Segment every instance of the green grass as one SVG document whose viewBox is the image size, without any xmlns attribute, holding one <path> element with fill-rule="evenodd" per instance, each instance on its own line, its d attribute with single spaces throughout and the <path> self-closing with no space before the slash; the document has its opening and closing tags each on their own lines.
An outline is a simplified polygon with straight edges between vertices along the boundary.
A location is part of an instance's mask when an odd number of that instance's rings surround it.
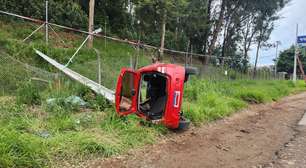
<svg viewBox="0 0 306 168">
<path fill-rule="evenodd" d="M 108 103 L 103 97 L 96 96 L 90 91 L 79 84 L 64 77 L 60 77 L 60 85 L 52 78 L 27 72 L 24 67 L 19 64 L 7 59 L 0 62 L 0 150 L 0 167 L 60 167 L 63 162 L 69 162 L 76 165 L 85 160 L 95 158 L 107 157 L 123 153 L 131 149 L 138 148 L 148 144 L 156 143 L 160 137 L 169 131 L 163 126 L 140 124 L 141 120 L 133 115 L 126 118 L 119 118 L 113 106 Z M 265 103 L 277 100 L 292 93 L 305 90 L 305 84 L 301 81 L 296 85 L 287 81 L 209 81 L 193 78 L 186 84 L 183 108 L 185 114 L 196 125 L 222 118 L 244 108 L 250 103 Z M 51 35 L 50 46 L 44 46 L 43 32 L 39 32 L 27 43 L 19 42 L 36 28 L 21 22 L 17 23 L 0 22 L 0 54 L 8 54 L 21 61 L 48 71 L 57 72 L 54 68 L 34 53 L 33 48 L 37 48 L 64 65 L 85 37 L 59 32 L 64 39 L 66 44 L 62 44 Z M 108 87 L 114 89 L 116 85 L 116 81 L 121 68 L 130 66 L 130 57 L 139 54 L 130 46 L 109 41 L 107 41 L 106 49 L 104 39 L 96 39 L 94 45 L 101 53 L 102 75 L 102 84 Z M 97 58 L 94 50 L 83 48 L 69 67 L 93 80 L 97 80 Z M 88 105 L 86 109 L 66 104 L 64 99 L 72 95 L 78 96 L 86 101 Z M 150 51 L 141 51 L 139 55 L 139 66 L 144 66 L 150 64 Z M 43 83 L 28 79 L 32 77 L 39 77 L 50 81 L 50 83 Z M 46 102 L 51 98 L 56 98 L 56 103 L 51 105 Z"/>
<path fill-rule="evenodd" d="M 158 126 L 148 127 L 140 126 L 138 117 L 132 116 L 126 118 L 119 118 L 112 107 L 105 109 L 104 112 L 98 111 L 91 111 L 83 112 L 73 111 L 69 112 L 65 111 L 59 112 L 44 110 L 42 105 L 34 108 L 23 105 L 17 105 L 11 100 L 7 102 L 1 102 L 0 107 L 0 167 L 32 167 L 59 166 L 63 160 L 72 161 L 80 161 L 94 157 L 106 157 L 121 153 L 135 147 L 138 147 L 155 142 L 164 129 Z"/>
<path fill-rule="evenodd" d="M 196 124 L 200 124 L 205 121 L 210 121 L 225 117 L 236 111 L 237 111 L 245 107 L 249 104 L 254 104 L 265 103 L 279 100 L 280 98 L 296 92 L 301 91 L 306 89 L 304 81 L 300 81 L 295 85 L 290 81 L 216 81 L 196 80 L 194 79 L 189 83 L 185 89 L 185 101 L 183 105 L 183 108 L 186 116 L 192 120 Z"/>
</svg>

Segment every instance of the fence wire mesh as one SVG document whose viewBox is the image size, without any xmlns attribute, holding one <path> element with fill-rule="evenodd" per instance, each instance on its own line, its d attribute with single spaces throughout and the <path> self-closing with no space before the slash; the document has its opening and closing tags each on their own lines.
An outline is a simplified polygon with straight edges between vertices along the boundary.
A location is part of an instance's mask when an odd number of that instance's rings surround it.
<svg viewBox="0 0 306 168">
<path fill-rule="evenodd" d="M 59 74 L 52 73 L 36 67 L 30 65 L 19 61 L 14 58 L 13 57 L 3 53 L 0 53 L 0 95 L 14 94 L 20 85 L 25 82 L 32 80 L 37 81 L 41 83 L 47 84 L 52 82 L 53 80 L 58 79 L 59 75 Z"/>
<path fill-rule="evenodd" d="M 95 37 L 95 46 L 99 50 L 100 56 L 98 60 L 98 55 L 93 52 L 88 52 L 88 49 L 81 48 L 81 52 L 85 50 L 91 55 L 84 58 L 84 53 L 76 56 L 75 61 L 68 67 L 84 76 L 99 83 L 99 75 L 101 80 L 101 84 L 106 87 L 113 90 L 116 88 L 117 78 L 122 67 L 128 67 L 137 69 L 152 64 L 152 60 L 158 58 L 159 54 L 159 50 L 142 46 L 133 45 L 117 42 L 101 37 Z M 219 81 L 220 80 L 280 80 L 285 79 L 285 75 L 280 73 L 275 73 L 274 68 L 258 68 L 255 76 L 253 68 L 249 68 L 245 71 L 234 68 L 228 65 L 232 60 L 227 60 L 227 63 L 222 63 L 215 57 L 210 58 L 209 64 L 203 64 L 203 57 L 191 54 L 174 54 L 166 51 L 164 56 L 162 62 L 178 64 L 184 66 L 193 66 L 199 68 L 199 74 L 197 78 L 205 80 Z M 45 68 L 39 65 L 31 65 L 21 62 L 17 59 L 4 53 L 0 54 L 0 90 L 1 94 L 10 93 L 14 93 L 18 87 L 19 83 L 30 80 L 38 80 L 42 82 L 53 82 L 59 78 L 63 81 L 70 81 L 62 74 L 54 69 L 55 74 L 40 68 Z M 53 47 L 62 51 L 69 50 L 74 51 L 86 36 L 69 32 L 66 32 L 59 28 L 53 28 L 49 35 L 50 58 L 59 58 L 58 52 L 52 51 Z M 18 39 L 20 43 L 26 37 L 39 26 L 27 22 L 15 23 L 15 24 L 22 27 L 22 31 L 17 33 L 11 29 L 9 25 L 3 24 L 1 29 L 7 34 L 11 34 L 13 39 Z M 43 29 L 32 36 L 27 42 L 35 44 L 44 42 Z M 18 55 L 24 52 L 17 50 Z M 69 58 L 71 55 L 60 55 Z M 63 64 L 67 63 L 58 61 Z M 101 67 L 99 72 L 99 66 Z"/>
</svg>

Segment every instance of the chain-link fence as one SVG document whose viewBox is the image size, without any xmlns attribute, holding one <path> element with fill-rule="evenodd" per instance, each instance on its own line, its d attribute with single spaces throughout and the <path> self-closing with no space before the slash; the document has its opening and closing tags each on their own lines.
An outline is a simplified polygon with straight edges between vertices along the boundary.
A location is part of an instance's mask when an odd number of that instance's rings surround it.
<svg viewBox="0 0 306 168">
<path fill-rule="evenodd" d="M 55 80 L 59 78 L 59 75 L 54 73 L 49 72 L 39 68 L 23 63 L 16 59 L 4 53 L 0 53 L 0 95 L 15 94 L 19 86 L 24 83 L 31 80 L 36 81 L 42 85 L 48 86 L 48 84 Z"/>
<path fill-rule="evenodd" d="M 285 74 L 283 73 L 275 72 L 274 66 L 268 67 L 258 67 L 254 72 L 254 68 L 248 67 L 244 69 L 242 65 L 236 67 L 232 66 L 232 62 L 237 61 L 226 56 L 227 60 L 220 64 L 220 59 L 216 56 L 210 56 L 212 57 L 206 56 L 196 56 L 191 53 L 184 55 L 171 55 L 166 56 L 165 61 L 168 62 L 178 64 L 185 66 L 191 66 L 199 68 L 199 73 L 198 77 L 202 79 L 209 80 L 285 80 Z M 206 57 L 210 57 L 210 62 L 209 60 L 207 64 L 202 61 L 208 58 Z M 242 64 L 241 62 L 237 64 Z"/>
</svg>

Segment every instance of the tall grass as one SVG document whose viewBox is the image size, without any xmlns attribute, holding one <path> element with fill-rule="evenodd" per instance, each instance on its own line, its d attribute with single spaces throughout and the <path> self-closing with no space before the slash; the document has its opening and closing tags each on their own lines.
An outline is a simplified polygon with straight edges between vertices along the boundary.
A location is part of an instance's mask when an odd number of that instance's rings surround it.
<svg viewBox="0 0 306 168">
<path fill-rule="evenodd" d="M 199 124 L 205 121 L 209 121 L 221 118 L 230 114 L 247 106 L 247 104 L 255 104 L 264 103 L 268 102 L 275 101 L 294 92 L 300 91 L 306 89 L 304 81 L 300 81 L 295 85 L 290 81 L 212 81 L 200 80 L 192 79 L 185 89 L 185 100 L 183 108 L 187 117 L 191 119 L 194 123 Z"/>
</svg>

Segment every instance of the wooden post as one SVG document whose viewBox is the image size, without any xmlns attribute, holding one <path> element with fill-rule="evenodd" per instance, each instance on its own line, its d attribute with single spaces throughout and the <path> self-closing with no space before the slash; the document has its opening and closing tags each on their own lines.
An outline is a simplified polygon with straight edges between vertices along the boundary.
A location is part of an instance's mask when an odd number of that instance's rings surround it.
<svg viewBox="0 0 306 168">
<path fill-rule="evenodd" d="M 89 26 L 88 24 L 89 28 L 89 32 L 92 33 L 93 33 L 94 29 L 94 14 L 95 0 L 90 0 L 89 3 Z M 88 42 L 88 48 L 92 48 L 93 46 L 93 35 L 90 35 Z"/>
</svg>

